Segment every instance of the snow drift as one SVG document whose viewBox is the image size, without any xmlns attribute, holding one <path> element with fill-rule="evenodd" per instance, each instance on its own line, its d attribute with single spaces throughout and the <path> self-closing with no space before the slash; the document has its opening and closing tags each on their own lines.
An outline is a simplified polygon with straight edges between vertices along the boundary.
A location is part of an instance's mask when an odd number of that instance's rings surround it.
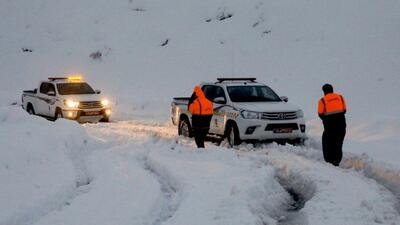
<svg viewBox="0 0 400 225">
<path fill-rule="evenodd" d="M 35 220 L 46 213 L 59 207 L 72 197 L 77 187 L 89 183 L 91 178 L 86 168 L 85 161 L 89 146 L 95 142 L 87 136 L 85 130 L 79 125 L 72 121 L 60 120 L 53 123 L 39 117 L 33 117 L 16 107 L 0 107 L 0 141 L 1 145 L 0 158 L 0 178 L 1 182 L 0 189 L 0 224 L 10 225 L 15 224 L 25 224 Z"/>
</svg>

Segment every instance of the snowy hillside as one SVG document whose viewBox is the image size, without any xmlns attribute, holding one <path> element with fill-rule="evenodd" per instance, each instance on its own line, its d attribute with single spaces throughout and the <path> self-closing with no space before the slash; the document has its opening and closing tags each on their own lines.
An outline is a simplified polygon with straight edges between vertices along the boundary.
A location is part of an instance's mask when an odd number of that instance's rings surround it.
<svg viewBox="0 0 400 225">
<path fill-rule="evenodd" d="M 301 0 L 297 1 L 281 0 L 204 0 L 200 1 L 180 0 L 115 0 L 88 0 L 50 1 L 0 0 L 0 224 L 152 224 L 322 224 L 386 224 L 399 224 L 400 198 L 400 105 L 396 103 L 400 97 L 400 2 L 396 0 L 377 1 L 367 0 Z M 176 137 L 176 128 L 171 125 L 169 115 L 171 97 L 190 95 L 194 84 L 228 76 L 236 77 L 253 76 L 304 109 L 310 138 L 305 147 L 242 145 L 236 152 L 207 142 L 207 151 L 195 151 L 193 141 Z M 69 121 L 50 122 L 41 118 L 28 116 L 19 106 L 22 90 L 35 88 L 39 81 L 48 77 L 78 72 L 84 74 L 87 80 L 111 99 L 114 111 L 113 123 L 82 125 Z M 321 162 L 321 124 L 316 114 L 316 102 L 322 94 L 321 87 L 326 82 L 332 83 L 336 90 L 344 95 L 348 104 L 348 129 L 344 146 L 345 160 L 339 170 Z"/>
<path fill-rule="evenodd" d="M 400 18 L 398 1 L 306 1 L 267 1 L 257 0 L 245 1 L 137 1 L 112 1 L 59 1 L 39 0 L 34 2 L 1 0 L 1 77 L 13 77 L 7 82 L 2 82 L 2 98 L 6 100 L 17 100 L 20 89 L 29 88 L 39 80 L 51 75 L 64 74 L 70 72 L 83 72 L 86 77 L 112 96 L 116 101 L 134 106 L 144 102 L 148 104 L 169 103 L 169 96 L 188 95 L 194 83 L 206 80 L 214 80 L 218 76 L 255 76 L 277 89 L 279 93 L 287 95 L 306 110 L 309 118 L 315 117 L 315 102 L 321 94 L 320 87 L 324 82 L 330 82 L 349 99 L 351 117 L 382 116 L 397 117 L 400 107 L 394 103 L 388 109 L 386 99 L 396 99 L 399 95 L 397 88 L 400 84 L 399 72 L 400 66 L 399 58 Z M 95 51 L 102 52 L 101 60 L 93 60 L 88 56 Z M 32 49 L 34 52 L 23 52 L 22 48 Z M 159 46 L 168 39 L 166 47 Z"/>
</svg>

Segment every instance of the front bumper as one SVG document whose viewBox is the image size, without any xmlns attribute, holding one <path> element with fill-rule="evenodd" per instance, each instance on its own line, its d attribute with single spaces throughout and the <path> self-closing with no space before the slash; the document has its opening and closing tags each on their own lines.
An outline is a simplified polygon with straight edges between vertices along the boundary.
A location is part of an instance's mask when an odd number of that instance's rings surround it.
<svg viewBox="0 0 400 225">
<path fill-rule="evenodd" d="M 98 122 L 102 119 L 110 117 L 112 112 L 110 108 L 103 108 L 99 109 L 92 109 L 88 110 L 78 109 L 62 109 L 63 117 L 67 119 L 76 120 L 79 122 Z"/>
<path fill-rule="evenodd" d="M 306 127 L 305 122 L 303 118 L 297 118 L 299 119 L 287 120 L 275 120 L 243 119 L 239 119 L 242 120 L 237 122 L 240 124 L 239 130 L 240 138 L 243 140 L 274 140 L 285 139 L 289 140 L 302 139 L 306 139 Z"/>
</svg>

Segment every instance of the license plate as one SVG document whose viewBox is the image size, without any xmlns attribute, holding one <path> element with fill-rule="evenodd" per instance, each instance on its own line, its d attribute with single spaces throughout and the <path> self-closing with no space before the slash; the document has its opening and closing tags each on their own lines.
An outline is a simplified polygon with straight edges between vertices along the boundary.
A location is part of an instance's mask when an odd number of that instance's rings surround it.
<svg viewBox="0 0 400 225">
<path fill-rule="evenodd" d="M 100 111 L 89 111 L 85 112 L 86 117 L 87 116 L 91 116 L 98 115 L 100 114 Z"/>
<path fill-rule="evenodd" d="M 292 133 L 292 128 L 276 128 L 278 129 L 274 129 L 273 132 L 276 133 Z"/>
</svg>

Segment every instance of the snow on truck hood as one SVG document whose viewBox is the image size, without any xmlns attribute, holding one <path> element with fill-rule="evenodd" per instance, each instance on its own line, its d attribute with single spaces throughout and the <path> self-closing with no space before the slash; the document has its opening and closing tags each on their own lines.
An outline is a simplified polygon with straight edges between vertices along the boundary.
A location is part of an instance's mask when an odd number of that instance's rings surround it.
<svg viewBox="0 0 400 225">
<path fill-rule="evenodd" d="M 260 112 L 288 112 L 300 110 L 301 109 L 297 106 L 293 104 L 284 102 L 245 102 L 241 103 L 233 103 L 233 106 L 237 108 L 251 111 Z"/>
</svg>

